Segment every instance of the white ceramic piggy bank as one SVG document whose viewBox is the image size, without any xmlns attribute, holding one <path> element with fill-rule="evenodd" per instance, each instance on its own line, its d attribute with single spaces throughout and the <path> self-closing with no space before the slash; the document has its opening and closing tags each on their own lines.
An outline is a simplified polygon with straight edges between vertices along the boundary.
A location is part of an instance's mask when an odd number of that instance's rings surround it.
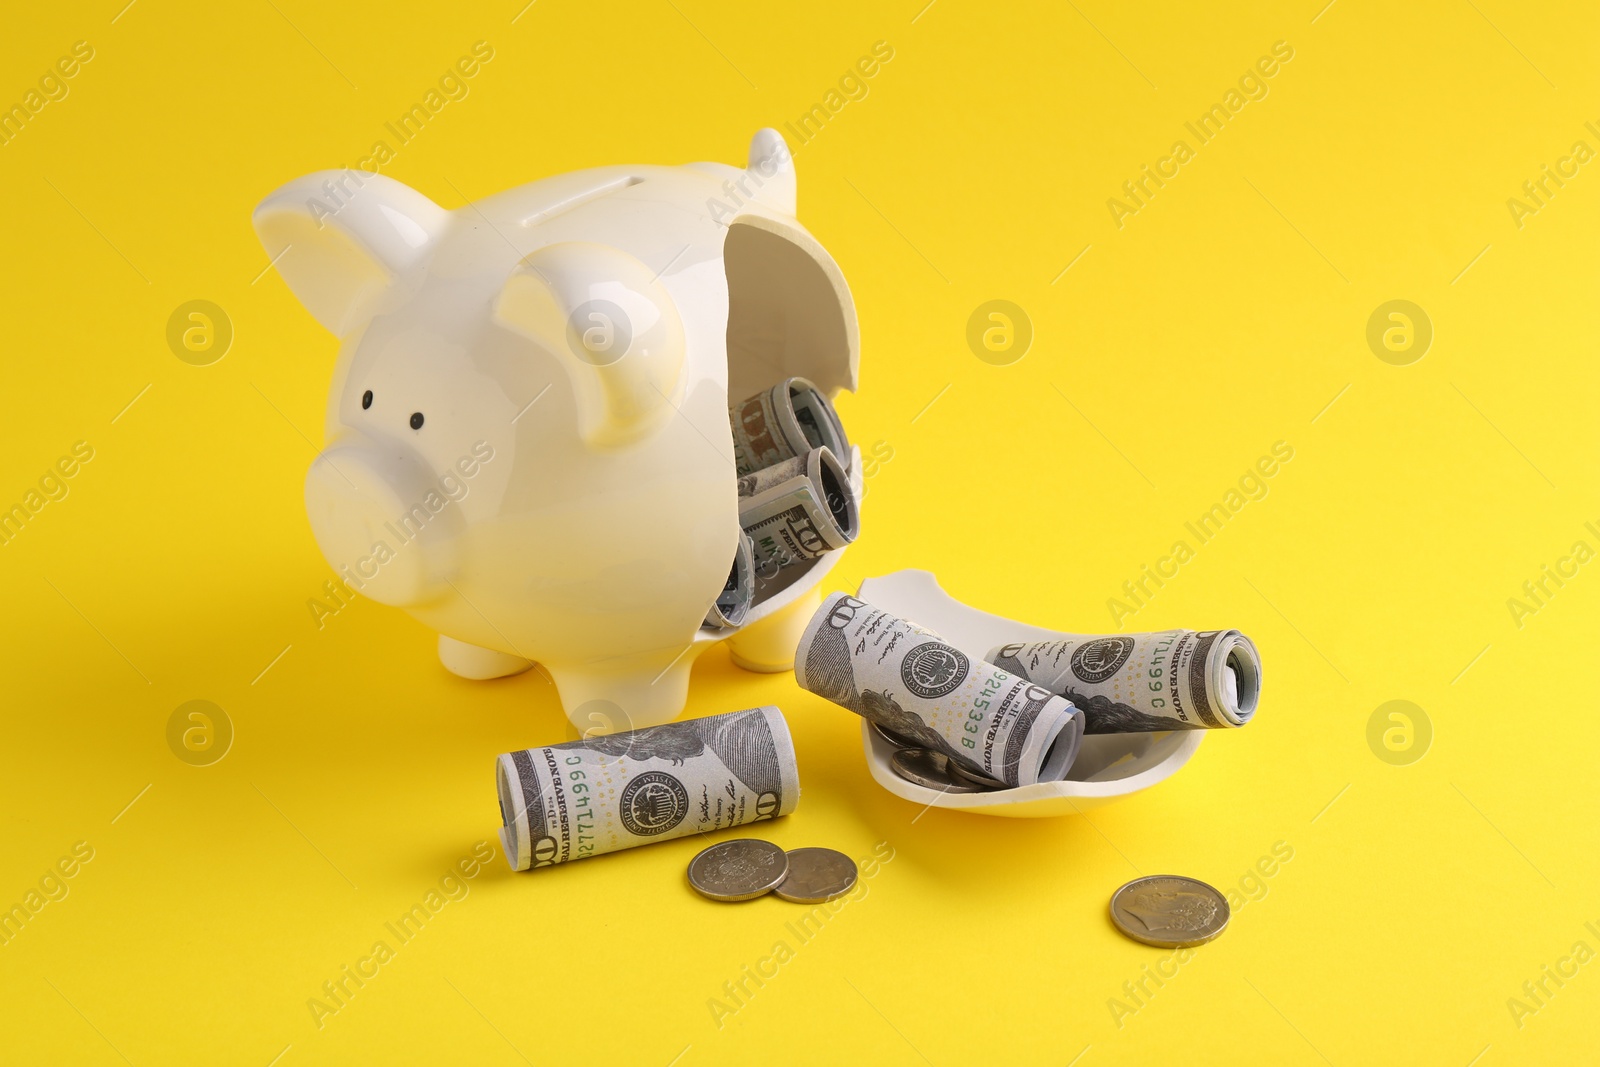
<svg viewBox="0 0 1600 1067">
<path fill-rule="evenodd" d="M 736 661 L 754 669 L 785 670 L 834 552 L 793 577 L 734 630 L 700 629 L 727 578 L 740 535 L 729 405 L 793 375 L 808 378 L 829 395 L 855 387 L 859 345 L 853 302 L 837 264 L 795 220 L 796 183 L 791 157 L 777 132 L 763 129 L 750 144 L 749 165 L 612 166 L 549 178 L 449 211 L 392 178 L 351 170 L 312 174 L 278 189 L 255 210 L 254 225 L 268 255 L 302 304 L 341 341 L 325 418 L 328 444 L 308 471 L 306 503 L 317 545 L 351 590 L 410 613 L 438 633 L 438 656 L 449 670 L 469 678 L 499 677 L 542 664 L 576 726 L 601 731 L 666 723 L 684 709 L 690 666 L 700 651 L 726 636 Z"/>
</svg>

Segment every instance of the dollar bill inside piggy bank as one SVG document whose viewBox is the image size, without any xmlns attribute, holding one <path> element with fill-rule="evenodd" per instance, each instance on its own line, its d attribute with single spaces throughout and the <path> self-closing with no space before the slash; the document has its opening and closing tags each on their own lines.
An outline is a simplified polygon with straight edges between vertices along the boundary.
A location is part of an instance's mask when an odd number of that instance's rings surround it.
<svg viewBox="0 0 1600 1067">
<path fill-rule="evenodd" d="M 843 549 L 807 561 L 732 628 L 702 629 L 740 554 L 741 531 L 729 406 L 799 376 L 827 397 L 856 387 L 859 345 L 854 305 L 838 265 L 797 221 L 794 162 L 777 132 L 763 129 L 751 142 L 747 165 L 613 166 L 550 177 L 449 210 L 393 178 L 351 169 L 307 175 L 276 190 L 255 210 L 254 226 L 276 270 L 315 319 L 340 340 L 326 411 L 326 444 L 307 473 L 305 500 L 315 540 L 346 590 L 405 610 L 438 633 L 438 656 L 456 674 L 479 679 L 512 674 L 539 663 L 553 678 L 568 716 L 582 729 L 608 732 L 669 722 L 685 705 L 690 667 L 700 651 L 725 637 L 737 662 L 760 669 L 787 669 L 821 579 Z M 860 458 L 840 456 L 859 486 Z"/>
</svg>

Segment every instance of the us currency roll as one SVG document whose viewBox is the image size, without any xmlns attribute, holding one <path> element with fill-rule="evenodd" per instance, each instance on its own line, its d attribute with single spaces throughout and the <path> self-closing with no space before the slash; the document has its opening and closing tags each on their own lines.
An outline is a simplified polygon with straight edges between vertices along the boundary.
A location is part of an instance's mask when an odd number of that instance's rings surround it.
<svg viewBox="0 0 1600 1067">
<path fill-rule="evenodd" d="M 741 477 L 738 482 L 740 524 L 753 541 L 756 563 L 765 575 L 773 569 L 812 559 L 850 544 L 859 532 L 859 510 L 853 487 L 842 465 L 827 447 L 817 447 L 804 454 Z"/>
<path fill-rule="evenodd" d="M 850 457 L 849 441 L 831 404 L 816 386 L 804 378 L 795 377 L 781 381 L 769 389 L 733 405 L 730 410 L 737 473 L 742 476 L 790 458 L 804 455 L 813 448 L 826 446 L 838 457 Z"/>
<path fill-rule="evenodd" d="M 741 625 L 753 602 L 755 579 L 755 561 L 753 543 L 748 533 L 741 533 L 734 561 L 723 589 L 707 613 L 703 625 L 715 629 L 725 629 Z"/>
<path fill-rule="evenodd" d="M 1241 727 L 1251 720 L 1259 703 L 1262 667 L 1254 644 L 1237 630 L 1205 631 L 1170 630 L 1161 632 L 1120 635 L 1059 635 L 1053 640 L 996 646 L 985 659 L 1072 701 L 1083 713 L 1088 734 Z"/>
<path fill-rule="evenodd" d="M 773 705 L 505 754 L 497 757 L 497 785 L 503 825 L 499 836 L 512 869 L 527 870 L 786 815 L 794 810 L 799 796 L 798 772 L 791 737 L 781 711 Z"/>
<path fill-rule="evenodd" d="M 1013 787 L 1064 779 L 1076 756 L 1082 733 L 1082 716 L 1068 701 L 990 664 L 973 660 L 932 633 L 841 592 L 825 599 L 801 637 L 794 667 L 798 684 L 904 737 Z"/>
</svg>

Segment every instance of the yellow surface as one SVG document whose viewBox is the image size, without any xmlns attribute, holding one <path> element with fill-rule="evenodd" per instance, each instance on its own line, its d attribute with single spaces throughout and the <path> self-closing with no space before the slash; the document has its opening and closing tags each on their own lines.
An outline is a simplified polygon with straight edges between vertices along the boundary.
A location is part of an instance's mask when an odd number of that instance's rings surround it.
<svg viewBox="0 0 1600 1067">
<path fill-rule="evenodd" d="M 0 100 L 19 100 L 81 39 L 94 54 L 0 153 L 0 301 L 7 355 L 0 503 L 18 502 L 80 440 L 94 453 L 0 553 L 6 628 L 0 903 L 62 886 L 0 951 L 0 1058 L 8 1062 L 301 1064 L 370 1062 L 605 1063 L 1555 1063 L 1591 1059 L 1600 994 L 1594 637 L 1600 617 L 1596 324 L 1600 163 L 1570 161 L 1574 141 L 1600 151 L 1599 21 L 1574 3 L 1258 4 L 1227 14 L 1092 2 L 1014 13 L 958 0 L 795 8 L 711 2 L 355 5 L 110 3 L 10 12 L 0 44 Z M 694 672 L 693 714 L 778 701 L 792 720 L 805 788 L 800 810 L 762 833 L 892 859 L 806 942 L 783 901 L 714 906 L 684 888 L 690 840 L 520 876 L 470 857 L 497 829 L 490 765 L 498 752 L 568 736 L 551 688 L 537 673 L 481 685 L 446 676 L 431 634 L 396 610 L 359 602 L 316 626 L 306 605 L 328 577 L 301 508 L 335 347 L 268 268 L 248 213 L 276 185 L 314 169 L 354 163 L 480 39 L 494 57 L 383 170 L 448 206 L 551 173 L 623 161 L 741 160 L 755 128 L 796 122 L 881 40 L 894 54 L 797 154 L 802 219 L 841 262 L 861 309 L 862 387 L 840 410 L 872 465 L 864 534 L 832 584 L 923 566 L 972 605 L 1067 630 L 1109 629 L 1108 601 L 1186 538 L 1195 552 L 1122 628 L 1239 626 L 1265 658 L 1265 702 L 1247 730 L 1211 737 L 1175 779 L 1089 815 L 1025 823 L 916 810 L 871 783 L 851 715 L 711 652 Z M 1105 904 L 1122 881 L 1156 871 L 1194 874 L 1247 900 L 1223 937 L 1179 964 L 1112 931 Z M 237 734 L 220 763 L 188 767 L 167 746 L 168 717 L 196 698 L 221 706 Z M 192 367 L 167 348 L 168 316 L 194 298 L 223 307 L 236 333 L 225 359 Z M 1035 337 L 1020 362 L 991 366 L 966 346 L 972 310 L 1000 298 L 1026 309 Z M 1365 341 L 1372 311 L 1399 298 L 1424 308 L 1435 337 L 1420 362 L 1390 366 Z M 1396 767 L 1368 748 L 1368 719 L 1388 700 L 1413 701 L 1433 727 L 1425 758 Z M 1281 40 L 1294 51 L 1209 145 L 1185 130 Z M 1294 454 L 1203 546 L 1184 530 L 1281 440 Z M 308 1003 L 382 941 L 393 956 L 321 1026 Z M 1135 214 L 1106 205 L 1181 138 L 1194 154 Z M 463 860 L 476 872 L 408 943 L 386 929 Z M 1547 165 L 1577 172 L 1534 213 L 1507 206 Z M 1518 618 L 1507 604 L 1546 565 L 1577 571 Z"/>
</svg>

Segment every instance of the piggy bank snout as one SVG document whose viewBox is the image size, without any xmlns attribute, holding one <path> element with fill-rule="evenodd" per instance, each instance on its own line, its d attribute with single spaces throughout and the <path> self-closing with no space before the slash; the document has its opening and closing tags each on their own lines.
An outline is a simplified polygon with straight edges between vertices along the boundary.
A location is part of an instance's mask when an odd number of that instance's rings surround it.
<svg viewBox="0 0 1600 1067">
<path fill-rule="evenodd" d="M 405 448 L 364 443 L 336 445 L 320 455 L 308 471 L 305 494 L 308 516 L 318 548 L 342 578 L 363 595 L 392 606 L 415 606 L 441 597 L 449 590 L 455 535 L 462 523 L 424 462 Z"/>
</svg>

